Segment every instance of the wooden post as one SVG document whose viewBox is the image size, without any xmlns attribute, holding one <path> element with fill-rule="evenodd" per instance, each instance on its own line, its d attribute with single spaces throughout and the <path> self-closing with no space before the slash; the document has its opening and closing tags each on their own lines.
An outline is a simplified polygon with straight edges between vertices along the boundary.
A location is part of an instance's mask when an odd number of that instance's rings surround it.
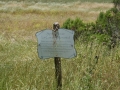
<svg viewBox="0 0 120 90">
<path fill-rule="evenodd" d="M 60 57 L 56 57 L 54 58 L 55 68 L 55 76 L 57 84 L 57 90 L 62 90 L 62 79 L 61 66 L 61 61 Z"/>
<path fill-rule="evenodd" d="M 57 90 L 62 90 L 62 78 L 61 65 L 61 58 L 59 57 L 54 57 L 55 69 L 55 77 L 57 85 Z M 60 26 L 57 22 L 53 24 L 53 30 L 54 32 L 59 31 L 57 30 L 61 27 Z M 55 36 L 56 36 L 56 35 L 55 34 Z"/>
</svg>

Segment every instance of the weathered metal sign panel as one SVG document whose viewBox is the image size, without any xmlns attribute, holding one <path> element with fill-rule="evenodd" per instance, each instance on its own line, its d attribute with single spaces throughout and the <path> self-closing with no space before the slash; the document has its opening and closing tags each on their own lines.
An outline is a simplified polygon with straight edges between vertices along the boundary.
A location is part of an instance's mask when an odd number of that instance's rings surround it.
<svg viewBox="0 0 120 90">
<path fill-rule="evenodd" d="M 43 30 L 39 32 L 36 33 L 36 35 L 38 42 L 38 56 L 42 59 L 44 59 L 56 57 L 67 58 L 71 58 L 76 56 L 76 51 L 74 47 L 74 37 L 73 39 L 74 35 L 74 31 L 72 30 L 63 29 L 59 29 L 57 30 L 59 31 L 55 32 L 52 30 Z"/>
</svg>

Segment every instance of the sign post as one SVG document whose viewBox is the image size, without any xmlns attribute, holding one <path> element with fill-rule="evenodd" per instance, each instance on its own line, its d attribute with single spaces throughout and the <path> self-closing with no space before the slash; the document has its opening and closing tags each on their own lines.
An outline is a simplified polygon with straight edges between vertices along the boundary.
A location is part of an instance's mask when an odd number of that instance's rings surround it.
<svg viewBox="0 0 120 90">
<path fill-rule="evenodd" d="M 57 90 L 61 90 L 62 88 L 62 78 L 61 65 L 61 58 L 59 57 L 54 57 L 55 71 L 55 76 L 57 84 Z M 58 30 L 60 27 L 60 26 L 57 22 L 53 24 L 53 35 L 54 39 L 57 39 L 59 34 L 58 31 Z M 56 44 L 56 41 L 54 41 L 54 44 Z"/>
<path fill-rule="evenodd" d="M 76 56 L 76 51 L 74 47 L 74 31 L 72 30 L 64 29 L 60 29 L 60 26 L 57 22 L 53 24 L 53 30 L 49 30 L 49 29 L 42 30 L 36 33 L 36 35 L 38 42 L 38 55 L 40 59 L 43 59 L 54 58 L 55 68 L 55 77 L 57 85 L 57 90 L 62 90 L 62 78 L 61 63 L 61 58 L 72 58 Z"/>
</svg>

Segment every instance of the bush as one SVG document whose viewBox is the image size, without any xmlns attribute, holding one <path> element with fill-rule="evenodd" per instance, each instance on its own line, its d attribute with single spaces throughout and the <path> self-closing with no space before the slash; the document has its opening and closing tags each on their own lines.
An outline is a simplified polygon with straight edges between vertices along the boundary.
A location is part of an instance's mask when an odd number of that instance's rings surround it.
<svg viewBox="0 0 120 90">
<path fill-rule="evenodd" d="M 109 42 L 111 42 L 110 45 L 113 45 L 114 44 L 113 48 L 117 43 L 117 40 L 120 39 L 120 13 L 118 9 L 117 8 L 113 8 L 107 11 L 106 12 L 106 13 L 101 12 L 99 15 L 99 16 L 96 22 L 96 29 L 100 34 L 104 34 L 109 36 L 110 37 Z M 118 42 L 119 44 L 119 41 Z"/>
<path fill-rule="evenodd" d="M 77 39 L 85 29 L 86 24 L 84 23 L 83 22 L 80 18 L 75 18 L 77 19 L 73 20 L 69 18 L 64 22 L 62 27 L 68 29 L 70 29 L 75 31 L 75 39 Z"/>
<path fill-rule="evenodd" d="M 117 8 L 113 8 L 109 10 L 104 13 L 105 12 L 100 12 L 100 13 L 96 21 L 94 22 L 96 23 L 91 22 L 93 23 L 84 23 L 80 18 L 76 18 L 75 20 L 70 19 L 70 18 L 66 20 L 63 24 L 63 28 L 75 30 L 75 39 L 81 38 L 81 40 L 93 40 L 93 37 L 90 36 L 95 36 L 94 39 L 97 39 L 98 42 L 107 42 L 105 43 L 111 42 L 112 44 L 113 39 L 115 43 L 117 39 L 120 39 L 120 13 L 118 9 Z"/>
</svg>

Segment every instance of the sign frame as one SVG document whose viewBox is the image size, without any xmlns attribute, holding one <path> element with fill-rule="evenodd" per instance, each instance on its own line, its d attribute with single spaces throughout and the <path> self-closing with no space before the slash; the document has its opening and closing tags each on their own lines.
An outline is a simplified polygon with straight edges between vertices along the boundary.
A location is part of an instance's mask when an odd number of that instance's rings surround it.
<svg viewBox="0 0 120 90">
<path fill-rule="evenodd" d="M 55 32 L 55 31 L 49 29 L 46 29 L 42 30 L 36 33 L 36 35 L 38 42 L 38 50 L 37 48 L 39 58 L 41 59 L 45 59 L 57 57 L 66 58 L 72 58 L 76 56 L 76 50 L 74 44 L 74 32 L 73 30 L 63 29 L 57 29 L 59 30 Z"/>
</svg>

